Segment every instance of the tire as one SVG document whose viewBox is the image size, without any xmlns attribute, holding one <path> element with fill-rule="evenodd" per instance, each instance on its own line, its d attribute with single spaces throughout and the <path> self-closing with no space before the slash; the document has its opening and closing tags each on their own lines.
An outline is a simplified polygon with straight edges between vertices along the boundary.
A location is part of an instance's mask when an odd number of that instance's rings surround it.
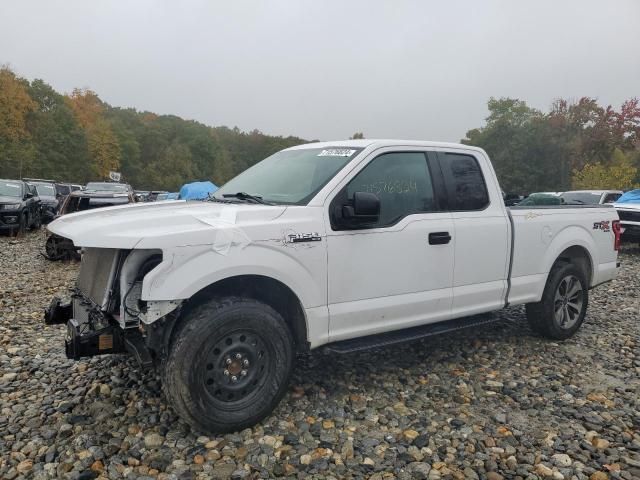
<svg viewBox="0 0 640 480">
<path fill-rule="evenodd" d="M 46 258 L 52 261 L 62 260 L 62 256 L 60 253 L 57 238 L 54 234 L 50 234 L 45 243 L 45 254 Z"/>
<path fill-rule="evenodd" d="M 196 307 L 186 313 L 173 337 L 169 353 L 162 369 L 165 393 L 179 416 L 197 430 L 212 434 L 238 431 L 255 424 L 271 413 L 286 392 L 295 354 L 292 335 L 283 318 L 269 306 L 255 300 L 236 297 L 228 297 L 221 299 L 214 299 Z"/>
<path fill-rule="evenodd" d="M 557 263 L 550 272 L 544 290 L 541 302 L 526 304 L 526 311 L 528 323 L 535 332 L 547 338 L 557 340 L 565 340 L 574 335 L 583 323 L 588 303 L 588 284 L 584 272 L 574 264 L 566 263 Z"/>
<path fill-rule="evenodd" d="M 40 212 L 38 212 L 31 227 L 31 229 L 36 230 L 40 229 L 42 225 L 42 220 Z"/>
<path fill-rule="evenodd" d="M 27 214 L 23 212 L 20 216 L 19 222 L 18 226 L 16 230 L 16 236 L 24 236 L 27 226 Z"/>
</svg>

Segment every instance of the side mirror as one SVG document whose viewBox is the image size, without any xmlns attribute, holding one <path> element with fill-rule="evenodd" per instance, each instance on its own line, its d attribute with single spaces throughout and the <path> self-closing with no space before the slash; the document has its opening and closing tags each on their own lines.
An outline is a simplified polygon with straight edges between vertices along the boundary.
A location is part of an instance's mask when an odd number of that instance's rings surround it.
<svg viewBox="0 0 640 480">
<path fill-rule="evenodd" d="M 348 221 L 368 223 L 378 221 L 380 210 L 380 201 L 376 194 L 365 192 L 355 192 L 353 198 L 353 205 L 343 205 L 342 210 L 342 217 Z"/>
<path fill-rule="evenodd" d="M 33 198 L 35 196 L 32 193 L 28 192 L 26 193 L 25 193 L 24 197 L 25 201 L 27 199 Z"/>
</svg>

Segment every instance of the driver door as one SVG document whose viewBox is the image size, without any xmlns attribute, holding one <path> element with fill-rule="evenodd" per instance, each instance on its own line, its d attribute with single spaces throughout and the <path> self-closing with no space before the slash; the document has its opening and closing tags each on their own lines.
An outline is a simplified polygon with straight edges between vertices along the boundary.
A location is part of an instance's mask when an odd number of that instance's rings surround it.
<svg viewBox="0 0 640 480">
<path fill-rule="evenodd" d="M 330 321 L 329 332 L 330 342 L 448 319 L 451 315 L 455 235 L 452 215 L 442 209 L 443 181 L 434 155 L 426 151 L 402 151 L 387 149 L 377 152 L 363 162 L 363 166 L 342 184 L 328 208 L 328 298 Z M 367 192 L 376 194 L 380 201 L 380 214 L 378 220 L 366 225 L 350 225 L 339 218 L 342 205 L 351 201 L 355 192 Z"/>
</svg>

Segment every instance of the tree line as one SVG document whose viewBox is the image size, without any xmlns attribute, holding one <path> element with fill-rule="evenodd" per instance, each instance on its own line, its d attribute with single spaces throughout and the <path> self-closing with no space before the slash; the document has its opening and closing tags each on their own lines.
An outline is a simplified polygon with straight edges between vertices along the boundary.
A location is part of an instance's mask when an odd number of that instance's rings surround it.
<svg viewBox="0 0 640 480">
<path fill-rule="evenodd" d="M 207 179 L 221 184 L 260 160 L 281 149 L 306 142 L 302 138 L 265 135 L 259 131 L 243 132 L 237 128 L 213 127 L 179 117 L 110 106 L 91 90 L 75 89 L 69 94 L 60 94 L 41 79 L 30 81 L 20 77 L 7 67 L 0 69 L 0 178 L 35 177 L 82 183 L 92 180 L 105 180 L 110 170 L 121 172 L 125 180 L 140 189 L 177 190 L 184 182 Z M 491 98 L 488 102 L 489 113 L 484 126 L 468 131 L 462 143 L 483 147 L 491 157 L 502 187 L 506 192 L 521 193 L 604 188 L 627 189 L 640 185 L 640 102 L 635 98 L 625 101 L 620 108 L 599 105 L 596 99 L 584 97 L 576 101 L 556 100 L 547 113 L 531 107 L 521 100 L 509 98 Z M 364 138 L 363 132 L 358 132 L 351 138 Z"/>
<path fill-rule="evenodd" d="M 560 99 L 554 102 L 547 113 L 530 107 L 524 101 L 510 98 L 491 98 L 488 103 L 489 114 L 483 127 L 468 131 L 462 143 L 481 147 L 489 153 L 504 191 L 517 193 L 529 193 L 539 191 L 566 191 L 572 189 L 618 189 L 625 190 L 638 187 L 640 183 L 640 105 L 637 98 L 626 100 L 618 110 L 610 106 L 600 106 L 595 98 L 583 97 L 576 101 Z"/>
<path fill-rule="evenodd" d="M 124 180 L 139 189 L 159 189 L 175 191 L 186 182 L 196 180 L 210 180 L 219 185 L 255 163 L 277 151 L 307 141 L 300 138 L 265 135 L 259 131 L 243 132 L 237 128 L 217 127 L 213 128 L 195 121 L 185 120 L 173 115 L 159 115 L 130 108 L 113 107 L 101 100 L 95 92 L 85 89 L 76 89 L 69 94 L 60 94 L 41 79 L 29 81 L 16 75 L 11 69 L 4 67 L 0 69 L 0 178 L 19 178 L 26 177 L 49 178 L 61 181 L 83 183 L 93 180 L 106 180 L 110 171 L 121 172 Z"/>
</svg>

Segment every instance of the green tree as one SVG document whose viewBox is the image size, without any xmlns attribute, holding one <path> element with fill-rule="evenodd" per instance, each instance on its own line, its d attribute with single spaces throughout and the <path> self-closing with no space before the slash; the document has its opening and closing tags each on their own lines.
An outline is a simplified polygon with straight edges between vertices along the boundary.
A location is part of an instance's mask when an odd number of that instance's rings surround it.
<svg viewBox="0 0 640 480">
<path fill-rule="evenodd" d="M 86 137 L 84 131 L 77 121 L 72 111 L 65 101 L 64 97 L 43 81 L 36 78 L 29 87 L 29 93 L 36 105 L 36 109 L 29 114 L 28 125 L 36 151 L 34 160 L 24 175 L 59 179 L 68 181 L 85 182 L 90 179 L 91 171 L 89 161 L 89 155 Z"/>
</svg>

